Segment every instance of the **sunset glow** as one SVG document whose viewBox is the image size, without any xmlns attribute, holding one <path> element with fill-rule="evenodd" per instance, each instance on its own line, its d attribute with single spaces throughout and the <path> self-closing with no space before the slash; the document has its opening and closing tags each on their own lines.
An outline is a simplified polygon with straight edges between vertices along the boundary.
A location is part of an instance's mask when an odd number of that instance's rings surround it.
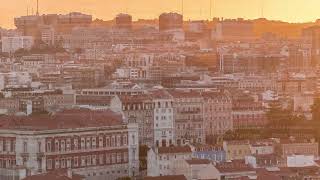
<svg viewBox="0 0 320 180">
<path fill-rule="evenodd" d="M 212 0 L 212 9 L 211 16 L 219 17 L 232 18 L 240 17 L 252 19 L 264 16 L 265 18 L 293 22 L 299 22 L 314 21 L 320 17 L 320 13 L 318 9 L 320 6 L 320 1 L 316 0 L 243 0 Z M 118 12 L 126 12 L 132 14 L 134 19 L 145 18 L 157 18 L 161 12 L 169 11 L 182 12 L 182 0 L 120 0 L 116 1 L 110 0 L 65 0 L 60 2 L 59 0 L 40 0 L 40 14 L 57 13 L 66 13 L 72 11 L 80 11 L 86 13 L 93 14 L 95 18 L 98 18 L 106 20 L 112 19 Z M 36 0 L 0 0 L 1 4 L 6 4 L 0 6 L 0 10 L 1 14 L 0 19 L 0 26 L 12 28 L 13 26 L 12 19 L 16 16 L 27 15 L 27 6 L 29 13 L 36 12 Z M 196 1 L 192 0 L 184 0 L 184 19 L 210 19 L 210 0 L 200 0 Z"/>
</svg>

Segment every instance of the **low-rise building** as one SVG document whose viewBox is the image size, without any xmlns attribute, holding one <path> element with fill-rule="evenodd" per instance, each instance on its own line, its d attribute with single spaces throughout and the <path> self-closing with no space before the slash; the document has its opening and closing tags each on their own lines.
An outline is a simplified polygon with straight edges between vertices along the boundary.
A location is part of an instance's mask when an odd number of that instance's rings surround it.
<svg viewBox="0 0 320 180">
<path fill-rule="evenodd" d="M 251 154 L 250 148 L 250 144 L 248 140 L 242 140 L 236 141 L 237 140 L 233 141 L 224 141 L 223 143 L 223 147 L 226 152 L 226 159 L 227 161 L 234 160 L 244 160 L 245 158 L 245 156 L 247 156 Z"/>
<path fill-rule="evenodd" d="M 205 129 L 203 115 L 203 98 L 200 93 L 196 92 L 191 92 L 175 90 L 168 91 L 172 95 L 173 99 L 175 127 L 175 131 L 176 141 L 177 145 L 184 145 L 189 142 L 192 143 L 205 143 Z"/>
<path fill-rule="evenodd" d="M 139 127 L 139 144 L 147 145 L 151 146 L 154 145 L 154 105 L 152 99 L 149 95 L 121 95 L 120 98 L 122 105 L 122 112 L 123 110 L 125 116 L 129 123 L 137 123 Z"/>
<path fill-rule="evenodd" d="M 277 145 L 276 150 L 282 157 L 286 157 L 292 155 L 313 155 L 316 159 L 319 155 L 319 144 L 313 139 L 310 140 L 306 139 L 296 139 L 293 138 L 289 139 L 281 139 L 279 144 Z"/>
<path fill-rule="evenodd" d="M 220 164 L 215 165 L 215 170 L 213 171 L 216 177 L 217 176 L 218 176 L 217 180 L 235 179 L 245 177 L 256 176 L 256 172 L 253 168 L 246 164 L 245 163 L 245 162 L 241 160 L 242 161 L 235 161 L 219 163 Z"/>
<path fill-rule="evenodd" d="M 226 160 L 226 153 L 223 148 L 222 146 L 217 146 L 198 144 L 194 144 L 196 145 L 190 145 L 192 149 L 192 154 L 194 158 L 201 159 L 205 159 L 209 160 L 213 162 L 225 162 Z"/>
<path fill-rule="evenodd" d="M 157 146 L 163 146 L 161 147 L 169 146 L 175 144 L 174 140 L 175 140 L 174 118 L 174 114 L 173 99 L 171 95 L 165 90 L 154 90 L 150 92 L 154 106 L 154 138 L 154 144 Z"/>
<path fill-rule="evenodd" d="M 149 176 L 157 176 L 176 175 L 175 170 L 173 165 L 175 165 L 175 167 L 181 166 L 184 160 L 187 160 L 192 158 L 192 152 L 190 147 L 188 146 L 173 146 L 169 147 L 159 147 L 151 148 L 148 152 L 148 158 L 147 163 L 148 161 L 147 174 Z"/>
<path fill-rule="evenodd" d="M 2 125 L 0 129 L 0 167 L 1 171 L 11 170 L 16 167 L 23 167 L 27 171 L 27 176 L 56 171 L 69 169 L 74 173 L 85 176 L 86 180 L 91 180 L 99 178 L 116 179 L 120 177 L 133 176 L 137 175 L 139 168 L 138 153 L 139 149 L 138 144 L 138 129 L 137 125 L 131 124 L 123 124 L 122 116 L 111 111 L 93 111 L 82 109 L 76 109 L 72 110 L 67 110 L 50 115 L 44 114 L 40 114 L 28 116 L 1 116 L 0 121 Z M 11 179 L 18 178 L 12 176 Z"/>
<path fill-rule="evenodd" d="M 203 113 L 206 136 L 213 135 L 221 135 L 230 130 L 233 130 L 232 108 L 232 101 L 230 96 L 229 93 L 220 91 L 222 92 L 206 92 L 202 94 L 203 98 L 204 98 L 203 109 Z"/>
<path fill-rule="evenodd" d="M 188 179 L 186 180 L 191 180 L 198 179 L 196 180 L 214 179 L 218 179 L 217 173 L 216 175 L 214 172 L 215 168 L 211 161 L 204 159 L 188 159 L 190 160 L 185 160 L 180 163 L 178 164 L 180 165 L 174 164 L 174 168 L 175 174 L 182 174 Z"/>
</svg>

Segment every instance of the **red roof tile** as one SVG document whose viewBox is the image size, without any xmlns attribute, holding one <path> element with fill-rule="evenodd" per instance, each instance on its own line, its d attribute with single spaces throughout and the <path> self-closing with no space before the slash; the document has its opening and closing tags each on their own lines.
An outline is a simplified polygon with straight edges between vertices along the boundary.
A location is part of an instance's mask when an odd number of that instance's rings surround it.
<svg viewBox="0 0 320 180">
<path fill-rule="evenodd" d="M 72 177 L 68 177 L 67 172 L 63 171 L 53 171 L 55 172 L 44 173 L 46 174 L 41 174 L 37 175 L 29 176 L 23 179 L 24 180 L 81 180 L 85 179 L 83 177 L 79 175 L 74 175 L 73 173 Z"/>
<path fill-rule="evenodd" d="M 173 146 L 171 147 L 159 147 L 158 150 L 159 154 L 177 153 L 190 153 L 192 152 L 190 147 L 188 146 Z"/>
<path fill-rule="evenodd" d="M 122 115 L 113 112 L 109 110 L 105 111 L 93 111 L 86 109 L 74 109 L 72 110 L 66 110 L 62 112 L 59 112 L 53 115 L 45 114 L 40 114 L 28 116 L 0 116 L 0 129 L 23 130 L 47 130 L 64 129 L 77 128 L 92 127 L 111 126 L 122 125 L 123 121 L 122 120 Z"/>
<path fill-rule="evenodd" d="M 187 180 L 185 176 L 183 175 L 173 175 L 169 176 L 164 176 L 150 177 L 146 177 L 142 180 Z"/>
<path fill-rule="evenodd" d="M 206 164 L 210 164 L 210 161 L 207 159 L 189 159 L 191 160 L 186 160 L 186 162 L 190 165 L 195 165 Z"/>
<path fill-rule="evenodd" d="M 249 166 L 250 165 L 245 164 L 245 162 L 241 160 L 237 160 L 230 162 L 226 162 L 220 163 L 215 166 L 219 171 L 223 173 L 228 172 L 233 172 L 254 171 L 254 169 Z"/>
</svg>

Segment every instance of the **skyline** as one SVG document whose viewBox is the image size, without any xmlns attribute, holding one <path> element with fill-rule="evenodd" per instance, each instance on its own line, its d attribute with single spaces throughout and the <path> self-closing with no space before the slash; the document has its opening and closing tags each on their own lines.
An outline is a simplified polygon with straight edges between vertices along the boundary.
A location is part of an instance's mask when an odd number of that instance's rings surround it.
<svg viewBox="0 0 320 180">
<path fill-rule="evenodd" d="M 320 13 L 316 8 L 320 6 L 320 2 L 316 0 L 308 0 L 307 2 L 303 0 L 283 0 L 279 2 L 275 0 L 212 0 L 213 4 L 211 14 L 210 11 L 210 0 L 200 0 L 195 4 L 193 0 L 184 0 L 184 20 L 210 19 L 210 13 L 212 18 L 213 17 L 235 18 L 239 17 L 247 19 L 254 19 L 264 17 L 271 20 L 278 20 L 290 22 L 307 22 L 314 21 L 320 17 Z M 114 18 L 116 14 L 123 12 L 133 15 L 134 20 L 141 19 L 155 19 L 163 12 L 182 12 L 182 0 L 135 0 L 134 2 L 127 0 L 121 0 L 117 1 L 111 0 L 76 0 L 77 4 L 74 4 L 75 0 L 67 0 L 63 2 L 63 6 L 52 0 L 40 0 L 39 3 L 40 14 L 61 13 L 66 13 L 75 11 L 94 15 L 94 19 L 97 18 L 105 20 L 110 20 Z M 2 15 L 0 18 L 0 27 L 9 28 L 14 28 L 13 17 L 22 16 L 27 14 L 27 9 L 29 9 L 29 16 L 32 12 L 32 8 L 35 15 L 36 9 L 36 0 L 13 0 L 9 1 L 1 0 L 3 5 L 0 8 Z M 252 9 L 250 10 L 248 4 L 250 4 Z"/>
</svg>

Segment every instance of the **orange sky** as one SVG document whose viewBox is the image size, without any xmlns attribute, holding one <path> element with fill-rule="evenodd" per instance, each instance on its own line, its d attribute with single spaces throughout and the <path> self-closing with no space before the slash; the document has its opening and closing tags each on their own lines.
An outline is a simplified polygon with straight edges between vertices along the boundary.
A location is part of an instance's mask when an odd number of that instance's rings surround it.
<svg viewBox="0 0 320 180">
<path fill-rule="evenodd" d="M 40 13 L 66 13 L 72 11 L 80 11 L 94 15 L 94 18 L 111 19 L 119 12 L 126 12 L 132 14 L 134 19 L 143 18 L 156 18 L 161 12 L 176 11 L 181 12 L 181 0 L 40 0 Z M 320 0 L 212 0 L 215 4 L 212 10 L 212 16 L 231 18 L 239 17 L 248 18 L 256 18 L 261 17 L 261 4 L 264 3 L 264 16 L 269 19 L 274 19 L 294 22 L 313 21 L 318 18 L 320 18 Z M 36 0 L 0 0 L 0 27 L 13 28 L 13 17 L 16 16 L 26 15 L 27 11 L 27 7 L 29 7 L 29 13 L 31 13 L 31 8 L 36 9 Z M 184 8 L 185 20 L 192 19 L 208 19 L 210 16 L 210 7 L 209 9 L 210 0 L 184 0 Z"/>
</svg>

